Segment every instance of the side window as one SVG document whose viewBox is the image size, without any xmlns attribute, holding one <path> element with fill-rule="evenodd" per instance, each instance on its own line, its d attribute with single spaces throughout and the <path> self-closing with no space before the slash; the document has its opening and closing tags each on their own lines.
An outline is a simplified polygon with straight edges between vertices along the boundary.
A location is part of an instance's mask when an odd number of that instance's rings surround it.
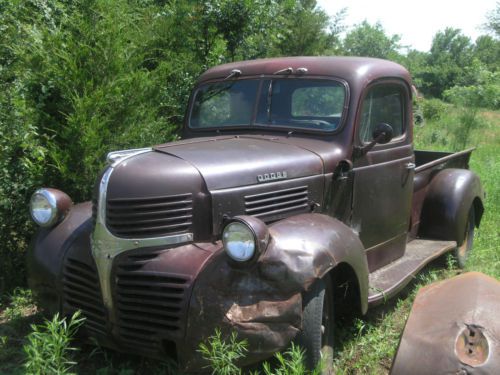
<svg viewBox="0 0 500 375">
<path fill-rule="evenodd" d="M 395 138 L 403 134 L 405 130 L 404 125 L 405 91 L 400 85 L 394 84 L 386 84 L 382 85 L 378 85 L 370 89 L 363 102 L 361 115 L 360 128 L 360 137 L 361 141 L 366 143 L 371 141 L 373 131 L 379 123 L 388 123 L 393 129 L 393 137 Z"/>
</svg>

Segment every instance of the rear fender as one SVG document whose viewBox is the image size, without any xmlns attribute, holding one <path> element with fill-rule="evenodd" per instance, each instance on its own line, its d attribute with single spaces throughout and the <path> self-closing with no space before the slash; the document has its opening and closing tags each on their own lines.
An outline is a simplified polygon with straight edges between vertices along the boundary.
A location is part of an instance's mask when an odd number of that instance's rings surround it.
<svg viewBox="0 0 500 375">
<path fill-rule="evenodd" d="M 473 207 L 475 211 L 475 224 L 477 228 L 480 223 L 484 209 L 483 200 L 485 195 L 479 177 L 471 171 L 463 169 L 453 169 L 445 169 L 436 174 L 429 185 L 424 201 L 422 209 L 419 231 L 419 237 L 455 241 L 459 244 L 463 243 L 465 232 L 465 228 L 470 208 Z"/>
</svg>

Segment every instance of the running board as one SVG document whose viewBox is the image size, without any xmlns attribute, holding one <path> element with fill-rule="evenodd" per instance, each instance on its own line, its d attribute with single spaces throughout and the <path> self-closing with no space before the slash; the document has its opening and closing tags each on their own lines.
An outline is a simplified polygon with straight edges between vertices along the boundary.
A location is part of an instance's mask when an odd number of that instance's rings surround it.
<svg viewBox="0 0 500 375">
<path fill-rule="evenodd" d="M 406 244 L 406 248 L 405 255 L 391 263 L 373 272 L 369 276 L 369 292 L 368 301 L 369 305 L 376 305 L 392 297 L 408 284 L 421 269 L 432 260 L 453 249 L 457 246 L 455 241 L 442 241 L 415 239 Z"/>
</svg>

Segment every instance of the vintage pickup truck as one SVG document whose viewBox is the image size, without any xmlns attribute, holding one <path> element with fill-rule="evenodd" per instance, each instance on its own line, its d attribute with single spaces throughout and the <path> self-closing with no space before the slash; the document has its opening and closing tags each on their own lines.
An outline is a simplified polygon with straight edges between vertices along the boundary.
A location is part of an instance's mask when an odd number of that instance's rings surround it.
<svg viewBox="0 0 500 375">
<path fill-rule="evenodd" d="M 248 340 L 249 352 L 242 364 L 257 362 L 297 341 L 306 349 L 308 367 L 333 354 L 334 316 L 345 311 L 366 313 L 368 308 L 396 294 L 429 262 L 447 252 L 455 254 L 458 264 L 462 267 L 472 245 L 474 229 L 482 218 L 484 193 L 479 178 L 467 168 L 471 150 L 455 153 L 414 151 L 412 143 L 412 85 L 408 71 L 396 63 L 377 59 L 346 57 L 296 57 L 237 62 L 211 68 L 200 77 L 192 93 L 185 116 L 182 140 L 148 148 L 113 152 L 108 155 L 108 165 L 96 181 L 93 201 L 74 205 L 64 192 L 46 187 L 35 192 L 31 201 L 31 216 L 40 226 L 28 255 L 29 283 L 45 310 L 66 315 L 80 309 L 86 318 L 85 331 L 107 347 L 159 358 L 174 357 L 185 371 L 199 371 L 205 364 L 197 351 L 198 345 L 218 329 L 225 333 L 236 331 L 239 338 Z M 325 360 L 327 372 L 331 361 Z"/>
</svg>

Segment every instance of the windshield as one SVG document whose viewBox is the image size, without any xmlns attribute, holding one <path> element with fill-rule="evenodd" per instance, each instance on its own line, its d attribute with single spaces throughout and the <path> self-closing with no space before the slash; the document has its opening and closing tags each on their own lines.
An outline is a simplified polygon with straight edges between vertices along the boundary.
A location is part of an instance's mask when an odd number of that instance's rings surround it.
<svg viewBox="0 0 500 375">
<path fill-rule="evenodd" d="M 340 126 L 346 95 L 344 85 L 339 82 L 328 80 L 296 79 L 272 79 L 254 80 L 226 81 L 206 84 L 199 87 L 195 94 L 189 122 L 189 126 L 194 129 L 230 127 L 243 127 L 256 126 L 298 128 L 312 130 L 333 131 Z"/>
</svg>

